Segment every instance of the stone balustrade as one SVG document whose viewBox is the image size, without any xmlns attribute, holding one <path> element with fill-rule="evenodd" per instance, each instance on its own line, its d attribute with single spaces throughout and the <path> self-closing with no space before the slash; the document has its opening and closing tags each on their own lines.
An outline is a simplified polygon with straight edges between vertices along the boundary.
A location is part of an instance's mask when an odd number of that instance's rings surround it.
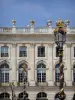
<svg viewBox="0 0 75 100">
<path fill-rule="evenodd" d="M 0 33 L 3 32 L 12 32 L 12 28 L 10 27 L 11 28 L 7 27 L 0 27 Z"/>
<path fill-rule="evenodd" d="M 31 32 L 31 27 L 0 27 L 0 35 L 1 33 L 8 34 L 6 33 L 12 34 L 10 33 L 21 34 L 27 34 L 25 33 L 29 34 L 27 33 L 31 34 L 29 33 L 42 34 L 50 34 L 48 33 L 52 34 L 53 34 L 53 32 L 55 28 L 51 28 L 52 32 L 51 30 L 51 33 L 48 31 L 50 29 L 47 27 L 40 27 L 36 28 L 38 27 L 34 28 L 33 29 L 32 31 L 34 32 Z M 69 28 L 69 33 L 70 33 L 74 34 L 75 32 L 75 28 Z M 15 28 L 15 32 L 13 32 L 13 28 Z"/>
</svg>

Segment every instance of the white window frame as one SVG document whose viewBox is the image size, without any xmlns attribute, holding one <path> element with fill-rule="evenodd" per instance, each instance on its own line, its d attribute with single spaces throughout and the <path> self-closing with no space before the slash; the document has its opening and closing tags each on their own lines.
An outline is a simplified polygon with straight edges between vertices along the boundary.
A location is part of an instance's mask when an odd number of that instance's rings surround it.
<svg viewBox="0 0 75 100">
<path fill-rule="evenodd" d="M 17 47 L 17 59 L 21 60 L 19 59 L 23 60 L 27 60 L 29 58 L 28 55 L 29 57 L 28 51 L 29 53 L 29 45 L 27 44 L 18 44 Z M 19 47 L 22 46 L 26 46 L 27 48 L 27 57 L 20 57 L 19 54 Z"/>
<path fill-rule="evenodd" d="M 38 57 L 38 47 L 43 45 L 40 44 L 36 44 L 35 49 L 35 59 L 40 60 L 46 59 L 47 61 L 48 57 L 48 45 L 47 44 L 43 44 L 44 48 L 45 46 L 45 57 Z"/>
<path fill-rule="evenodd" d="M 10 59 L 11 53 L 11 44 L 5 44 L 7 45 L 3 44 L 0 44 L 0 59 L 4 59 L 5 60 Z M 1 57 L 1 47 L 4 46 L 8 46 L 8 57 Z"/>
</svg>

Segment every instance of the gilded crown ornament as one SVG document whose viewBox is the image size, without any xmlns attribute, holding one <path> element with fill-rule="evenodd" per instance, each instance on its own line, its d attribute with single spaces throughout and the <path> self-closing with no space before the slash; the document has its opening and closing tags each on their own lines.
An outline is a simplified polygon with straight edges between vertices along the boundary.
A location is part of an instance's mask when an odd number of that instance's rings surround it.
<svg viewBox="0 0 75 100">
<path fill-rule="evenodd" d="M 56 27 L 54 31 L 54 33 L 60 32 L 65 33 L 66 33 L 66 29 L 64 21 L 61 20 L 61 19 L 58 19 L 57 23 L 56 21 Z"/>
<path fill-rule="evenodd" d="M 59 27 L 64 27 L 64 22 L 60 19 L 58 19 L 57 23 L 56 21 L 56 26 Z"/>
</svg>

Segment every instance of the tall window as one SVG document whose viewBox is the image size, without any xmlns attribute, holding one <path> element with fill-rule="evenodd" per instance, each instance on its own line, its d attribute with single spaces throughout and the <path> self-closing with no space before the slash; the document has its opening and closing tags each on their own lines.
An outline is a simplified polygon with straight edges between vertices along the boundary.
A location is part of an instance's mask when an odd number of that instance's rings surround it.
<svg viewBox="0 0 75 100">
<path fill-rule="evenodd" d="M 27 73 L 28 72 L 24 71 L 23 66 L 25 64 L 21 64 L 19 67 L 18 72 L 18 78 L 19 82 L 23 82 L 25 80 L 27 83 Z M 25 66 L 27 67 L 26 63 Z"/>
<path fill-rule="evenodd" d="M 74 48 L 74 58 L 75 56 L 75 46 Z"/>
<path fill-rule="evenodd" d="M 46 66 L 42 63 L 38 65 L 37 68 L 37 82 L 46 82 Z"/>
<path fill-rule="evenodd" d="M 9 82 L 9 68 L 8 64 L 5 63 L 1 65 L 0 68 L 0 82 L 5 83 L 5 82 Z"/>
<path fill-rule="evenodd" d="M 35 100 L 47 100 L 47 94 L 45 92 L 41 92 L 37 94 L 37 99 Z"/>
<path fill-rule="evenodd" d="M 45 57 L 45 47 L 43 46 L 39 46 L 38 49 L 38 57 Z"/>
<path fill-rule="evenodd" d="M 27 47 L 25 46 L 20 46 L 19 49 L 19 56 L 22 57 L 27 57 Z"/>
<path fill-rule="evenodd" d="M 1 57 L 8 57 L 8 46 L 1 46 Z"/>
<path fill-rule="evenodd" d="M 55 69 L 55 82 L 59 82 L 59 74 L 60 76 L 59 64 L 56 64 Z"/>
<path fill-rule="evenodd" d="M 73 82 L 75 82 L 75 66 L 74 64 L 73 71 Z"/>
</svg>

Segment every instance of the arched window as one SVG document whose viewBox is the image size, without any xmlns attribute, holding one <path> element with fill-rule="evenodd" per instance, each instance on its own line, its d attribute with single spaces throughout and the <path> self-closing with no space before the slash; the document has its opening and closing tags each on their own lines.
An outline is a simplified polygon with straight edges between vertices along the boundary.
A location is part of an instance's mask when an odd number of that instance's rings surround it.
<svg viewBox="0 0 75 100">
<path fill-rule="evenodd" d="M 75 94 L 74 92 L 73 99 L 74 100 L 75 100 Z"/>
<path fill-rule="evenodd" d="M 43 46 L 38 46 L 38 57 L 45 57 L 45 47 Z"/>
<path fill-rule="evenodd" d="M 5 82 L 9 82 L 9 65 L 6 63 L 2 64 L 0 66 L 0 82 L 5 83 Z"/>
<path fill-rule="evenodd" d="M 28 77 L 27 73 L 28 72 L 23 69 L 24 64 L 27 70 L 27 65 L 24 63 L 20 65 L 18 71 L 18 80 L 19 82 L 23 82 L 25 80 L 26 83 L 27 81 L 27 75 Z"/>
<path fill-rule="evenodd" d="M 8 46 L 1 46 L 1 57 L 8 57 Z"/>
<path fill-rule="evenodd" d="M 55 69 L 55 82 L 59 82 L 59 74 L 60 76 L 59 64 L 56 64 Z"/>
<path fill-rule="evenodd" d="M 73 82 L 75 82 L 75 64 L 73 67 Z"/>
<path fill-rule="evenodd" d="M 1 93 L 0 96 L 0 100 L 10 100 L 10 96 L 9 93 L 3 92 L 5 93 Z"/>
<path fill-rule="evenodd" d="M 45 92 L 41 92 L 37 94 L 37 99 L 35 100 L 47 100 L 47 94 Z"/>
<path fill-rule="evenodd" d="M 42 64 L 37 65 L 37 82 L 46 82 L 46 68 L 45 64 L 41 63 Z"/>
<path fill-rule="evenodd" d="M 29 100 L 28 97 L 28 93 L 25 93 L 23 92 L 18 95 L 18 100 L 24 100 L 25 97 L 25 100 Z"/>
</svg>

